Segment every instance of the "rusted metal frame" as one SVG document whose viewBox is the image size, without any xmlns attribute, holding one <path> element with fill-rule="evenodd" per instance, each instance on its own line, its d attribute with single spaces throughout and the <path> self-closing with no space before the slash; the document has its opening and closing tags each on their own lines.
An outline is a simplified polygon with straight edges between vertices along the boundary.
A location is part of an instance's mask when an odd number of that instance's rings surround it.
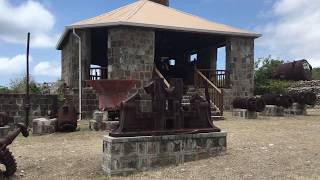
<svg viewBox="0 0 320 180">
<path fill-rule="evenodd" d="M 22 133 L 24 137 L 28 137 L 29 135 L 29 133 L 26 126 L 23 124 L 17 124 L 17 128 L 16 128 L 11 132 L 4 138 L 0 139 L 0 151 L 1 151 L 11 144 L 12 144 L 12 143 L 16 137 L 20 134 L 20 132 Z"/>
<path fill-rule="evenodd" d="M 170 84 L 161 73 L 156 67 L 154 67 L 154 71 L 159 78 L 163 79 L 165 84 L 167 88 L 170 88 Z"/>
</svg>

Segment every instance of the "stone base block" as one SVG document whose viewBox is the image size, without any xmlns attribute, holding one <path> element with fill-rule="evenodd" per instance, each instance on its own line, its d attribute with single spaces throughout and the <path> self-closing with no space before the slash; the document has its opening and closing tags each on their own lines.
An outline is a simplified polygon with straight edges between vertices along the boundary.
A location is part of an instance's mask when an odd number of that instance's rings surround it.
<svg viewBox="0 0 320 180">
<path fill-rule="evenodd" d="M 0 138 L 2 138 L 6 137 L 10 130 L 10 126 L 3 126 L 5 127 L 0 127 Z"/>
<path fill-rule="evenodd" d="M 284 109 L 285 108 L 273 105 L 266 105 L 265 111 L 261 112 L 260 115 L 265 116 L 285 116 Z"/>
<path fill-rule="evenodd" d="M 42 135 L 51 134 L 55 132 L 56 130 L 57 123 L 57 119 L 49 119 L 43 118 L 33 119 L 33 135 Z"/>
<path fill-rule="evenodd" d="M 162 166 L 175 165 L 181 164 L 185 162 L 198 160 L 217 155 L 226 151 L 227 143 L 227 132 L 215 132 L 213 133 L 187 134 L 162 136 L 152 136 L 130 137 L 114 138 L 116 137 L 105 136 L 103 143 L 103 162 L 102 167 L 105 174 L 109 176 L 116 175 L 127 175 L 136 172 L 143 171 Z"/>
<path fill-rule="evenodd" d="M 232 116 L 238 117 L 244 119 L 257 119 L 258 117 L 258 113 L 256 112 L 249 111 L 246 109 L 233 109 L 232 114 L 234 115 Z"/>
<path fill-rule="evenodd" d="M 111 131 L 117 129 L 119 126 L 119 121 L 104 121 L 98 122 L 95 120 L 90 120 L 89 123 L 89 127 L 91 130 L 98 131 Z"/>
<path fill-rule="evenodd" d="M 306 105 L 302 105 L 298 103 L 294 103 L 291 108 L 286 109 L 284 110 L 284 114 L 288 116 L 293 115 L 307 115 L 307 109 Z"/>
</svg>

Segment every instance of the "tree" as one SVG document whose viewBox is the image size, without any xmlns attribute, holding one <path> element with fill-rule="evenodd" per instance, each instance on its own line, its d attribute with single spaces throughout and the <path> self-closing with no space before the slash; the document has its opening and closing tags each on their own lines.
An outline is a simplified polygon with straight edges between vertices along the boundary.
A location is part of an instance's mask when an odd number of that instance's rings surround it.
<svg viewBox="0 0 320 180">
<path fill-rule="evenodd" d="M 9 93 L 10 91 L 8 87 L 0 86 L 0 93 Z"/>
<path fill-rule="evenodd" d="M 280 65 L 284 63 L 284 61 L 277 59 L 272 59 L 270 55 L 266 58 L 259 58 L 259 59 L 255 64 L 255 77 L 254 75 L 255 83 L 255 94 L 276 93 L 284 93 L 286 92 L 288 87 L 291 85 L 291 81 L 284 81 L 272 79 L 272 75 L 275 68 Z"/>
<path fill-rule="evenodd" d="M 319 67 L 317 68 L 313 68 L 312 72 L 312 76 L 314 80 L 320 80 L 320 68 Z"/>
<path fill-rule="evenodd" d="M 26 93 L 26 76 L 18 78 L 11 80 L 10 81 L 10 88 L 11 92 L 16 93 Z M 41 89 L 37 84 L 31 77 L 30 80 L 30 93 L 39 94 L 41 93 Z"/>
</svg>

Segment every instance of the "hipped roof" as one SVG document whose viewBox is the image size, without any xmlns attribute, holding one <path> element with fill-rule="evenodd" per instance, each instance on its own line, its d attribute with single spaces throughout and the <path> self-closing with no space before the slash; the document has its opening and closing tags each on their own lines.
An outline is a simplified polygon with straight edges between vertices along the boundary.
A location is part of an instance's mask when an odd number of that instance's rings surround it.
<svg viewBox="0 0 320 180">
<path fill-rule="evenodd" d="M 121 26 L 119 25 L 162 29 L 175 30 L 185 31 L 190 32 L 195 32 L 226 35 L 243 36 L 256 38 L 262 35 L 233 27 L 226 25 L 213 22 L 207 20 L 172 8 L 147 0 L 140 0 L 136 2 L 101 15 L 96 17 L 81 21 L 66 27 L 66 29 L 59 41 L 57 47 L 59 49 L 65 37 L 70 29 L 78 29 L 98 27 Z"/>
</svg>

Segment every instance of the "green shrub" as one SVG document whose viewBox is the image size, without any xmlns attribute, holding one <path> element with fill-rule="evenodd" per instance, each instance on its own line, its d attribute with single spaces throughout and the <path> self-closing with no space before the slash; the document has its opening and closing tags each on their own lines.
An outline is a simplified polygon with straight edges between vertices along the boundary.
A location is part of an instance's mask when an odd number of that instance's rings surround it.
<svg viewBox="0 0 320 180">
<path fill-rule="evenodd" d="M 276 80 L 272 79 L 272 75 L 275 68 L 279 65 L 284 63 L 284 61 L 277 59 L 272 59 L 270 55 L 266 58 L 259 58 L 259 59 L 255 64 L 255 74 L 254 78 L 255 82 L 255 89 L 254 91 L 256 95 L 268 93 L 285 93 L 292 83 L 293 82 L 287 81 Z"/>
<path fill-rule="evenodd" d="M 0 93 L 10 93 L 10 91 L 8 87 L 0 86 Z"/>
<path fill-rule="evenodd" d="M 313 68 L 312 72 L 312 76 L 314 80 L 320 80 L 320 68 Z"/>
<path fill-rule="evenodd" d="M 286 93 L 288 89 L 292 84 L 292 82 L 290 81 L 276 80 L 268 79 L 270 80 L 266 80 L 265 83 L 262 83 L 258 85 L 256 85 L 255 90 L 255 94 L 259 94 L 259 95 L 267 93 L 272 93 L 281 94 Z"/>
</svg>

